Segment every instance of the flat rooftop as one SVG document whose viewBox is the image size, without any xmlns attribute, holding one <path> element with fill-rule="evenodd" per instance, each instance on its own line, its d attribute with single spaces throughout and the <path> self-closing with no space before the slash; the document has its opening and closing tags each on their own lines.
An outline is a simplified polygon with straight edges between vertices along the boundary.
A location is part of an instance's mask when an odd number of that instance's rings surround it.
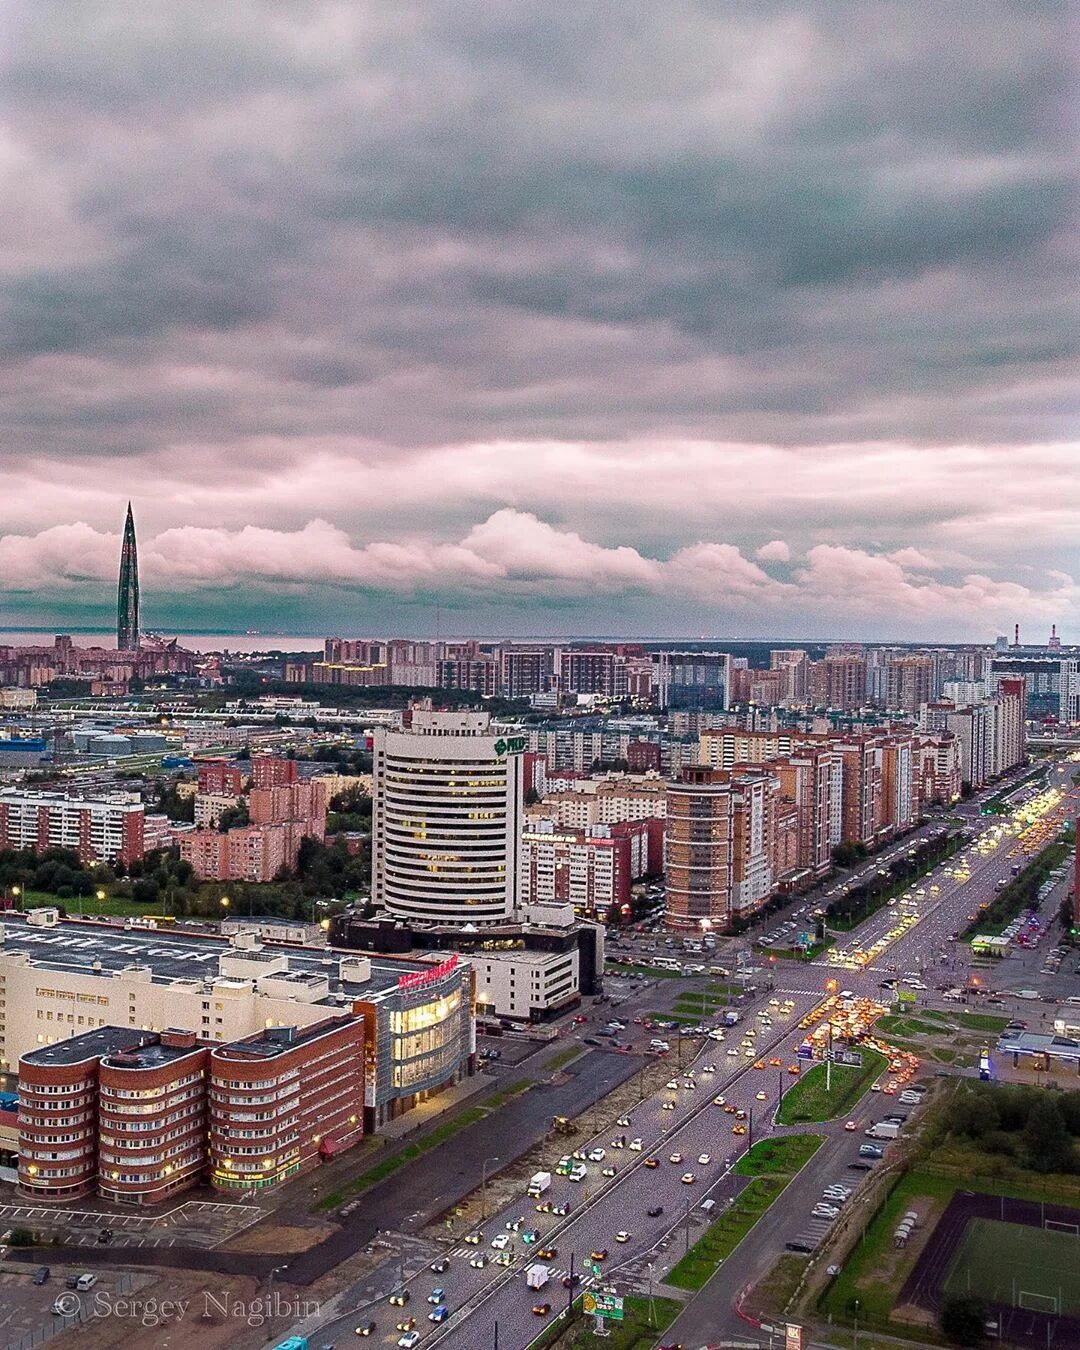
<svg viewBox="0 0 1080 1350">
<path fill-rule="evenodd" d="M 426 962 L 409 957 L 394 958 L 359 952 L 265 948 L 261 954 L 234 946 L 225 938 L 185 935 L 183 929 L 151 930 L 112 928 L 70 920 L 51 927 L 34 927 L 9 912 L 1 916 L 4 935 L 0 955 L 23 954 L 36 964 L 59 971 L 111 974 L 136 964 L 149 967 L 155 982 L 183 979 L 206 981 L 218 975 L 220 957 L 230 955 L 259 962 L 286 955 L 289 975 L 326 978 L 330 984 L 328 1007 L 338 1008 L 334 993 L 345 993 L 377 998 L 395 992 L 400 975 L 430 970 L 435 953 L 428 953 Z M 346 992 L 337 974 L 340 960 L 361 957 L 371 960 L 371 979 L 360 986 L 351 981 Z"/>
<path fill-rule="evenodd" d="M 336 1024 L 319 1023 L 303 1027 L 273 1028 L 262 1031 L 250 1039 L 240 1039 L 213 1048 L 217 1057 L 241 1059 L 248 1058 L 270 1058 L 281 1055 L 321 1036 L 340 1029 Z"/>
<path fill-rule="evenodd" d="M 1053 1057 L 1080 1060 L 1080 1041 L 1058 1034 L 1025 1031 L 1016 1033 L 1003 1033 L 997 1043 L 997 1051 L 1004 1053 L 1014 1053 L 1024 1055 L 1034 1055 L 1043 1054 Z"/>
<path fill-rule="evenodd" d="M 22 1058 L 27 1062 L 39 1065 L 74 1064 L 92 1058 L 127 1052 L 138 1049 L 154 1035 L 131 1028 L 104 1026 L 81 1034 L 31 1052 Z"/>
</svg>

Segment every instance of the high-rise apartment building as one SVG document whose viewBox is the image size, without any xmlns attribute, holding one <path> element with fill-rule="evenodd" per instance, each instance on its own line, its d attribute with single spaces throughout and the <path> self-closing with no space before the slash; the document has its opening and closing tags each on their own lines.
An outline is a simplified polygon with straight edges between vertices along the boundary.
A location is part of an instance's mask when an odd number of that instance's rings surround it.
<svg viewBox="0 0 1080 1350">
<path fill-rule="evenodd" d="M 32 792 L 14 789 L 0 791 L 0 848 L 33 849 L 40 853 L 50 848 L 74 849 L 82 862 L 131 862 L 142 858 L 144 851 L 144 806 L 121 796 L 89 798 L 71 797 L 52 792 Z"/>
<path fill-rule="evenodd" d="M 934 663 L 929 656 L 917 655 L 905 655 L 891 659 L 886 666 L 885 704 L 889 710 L 917 712 L 922 705 L 930 700 L 933 694 Z"/>
<path fill-rule="evenodd" d="M 667 900 L 665 922 L 671 930 L 700 931 L 714 925 L 724 929 L 730 924 L 733 863 L 733 805 L 730 773 L 700 765 L 684 769 L 681 781 L 670 783 L 667 789 L 667 817 L 666 854 Z"/>
<path fill-rule="evenodd" d="M 823 662 L 825 701 L 828 707 L 844 710 L 858 709 L 865 704 L 867 696 L 867 670 L 864 655 L 839 654 L 826 657 Z"/>
<path fill-rule="evenodd" d="M 376 905 L 401 918 L 418 922 L 489 923 L 508 919 L 518 906 L 523 808 L 523 753 L 527 746 L 525 737 L 508 737 L 492 732 L 487 714 L 415 712 L 409 730 L 374 732 L 372 867 L 372 897 Z"/>
</svg>

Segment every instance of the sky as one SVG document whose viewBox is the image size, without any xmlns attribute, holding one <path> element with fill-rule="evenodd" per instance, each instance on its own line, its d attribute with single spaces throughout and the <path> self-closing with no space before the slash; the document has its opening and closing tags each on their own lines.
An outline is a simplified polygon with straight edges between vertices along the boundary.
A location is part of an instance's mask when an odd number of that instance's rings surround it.
<svg viewBox="0 0 1080 1350">
<path fill-rule="evenodd" d="M 1026 636 L 1080 639 L 1077 306 L 1078 24 L 1066 0 L 742 0 L 447 0 L 391 5 L 362 0 L 5 0 L 0 68 L 0 626 L 109 623 L 127 499 L 138 524 L 145 622 L 159 628 L 267 628 L 301 632 L 986 640 L 1020 622 Z"/>
</svg>

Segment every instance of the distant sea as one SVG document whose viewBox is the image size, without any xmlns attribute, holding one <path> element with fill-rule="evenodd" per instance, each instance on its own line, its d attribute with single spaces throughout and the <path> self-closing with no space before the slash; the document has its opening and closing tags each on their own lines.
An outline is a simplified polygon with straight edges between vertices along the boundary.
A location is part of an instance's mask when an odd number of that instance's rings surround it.
<svg viewBox="0 0 1080 1350">
<path fill-rule="evenodd" d="M 187 633 L 171 630 L 163 636 L 177 637 L 181 646 L 201 653 L 227 651 L 234 653 L 250 653 L 274 650 L 291 652 L 308 651 L 322 651 L 324 637 L 287 635 L 268 633 L 216 634 Z M 0 629 L 0 646 L 8 645 L 19 646 L 50 645 L 57 632 L 69 633 L 76 646 L 96 646 L 116 647 L 116 630 L 43 629 L 31 630 Z"/>
</svg>

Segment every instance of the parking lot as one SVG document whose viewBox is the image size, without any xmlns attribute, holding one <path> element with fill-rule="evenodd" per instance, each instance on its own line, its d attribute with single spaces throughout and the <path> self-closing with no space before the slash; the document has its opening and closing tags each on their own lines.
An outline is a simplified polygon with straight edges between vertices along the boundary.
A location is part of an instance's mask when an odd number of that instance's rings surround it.
<svg viewBox="0 0 1080 1350">
<path fill-rule="evenodd" d="M 96 1270 L 97 1278 L 93 1289 L 81 1293 L 67 1288 L 67 1280 L 76 1278 L 81 1272 L 73 1268 L 53 1266 L 43 1284 L 34 1284 L 36 1266 L 21 1265 L 0 1266 L 0 1347 L 4 1350 L 30 1350 L 31 1345 L 39 1345 L 70 1328 L 93 1313 L 95 1306 L 109 1306 L 115 1301 L 153 1282 L 156 1277 L 150 1274 Z M 53 1312 L 54 1305 L 64 1307 L 66 1316 Z M 63 1305 L 57 1305 L 58 1298 L 64 1300 Z"/>
<path fill-rule="evenodd" d="M 63 1242 L 96 1242 L 104 1229 L 110 1232 L 109 1247 L 184 1246 L 216 1247 L 264 1217 L 269 1211 L 250 1203 L 230 1203 L 203 1201 L 190 1201 L 158 1216 L 13 1204 L 0 1204 L 0 1229 L 27 1228 L 39 1234 L 56 1237 Z"/>
</svg>

